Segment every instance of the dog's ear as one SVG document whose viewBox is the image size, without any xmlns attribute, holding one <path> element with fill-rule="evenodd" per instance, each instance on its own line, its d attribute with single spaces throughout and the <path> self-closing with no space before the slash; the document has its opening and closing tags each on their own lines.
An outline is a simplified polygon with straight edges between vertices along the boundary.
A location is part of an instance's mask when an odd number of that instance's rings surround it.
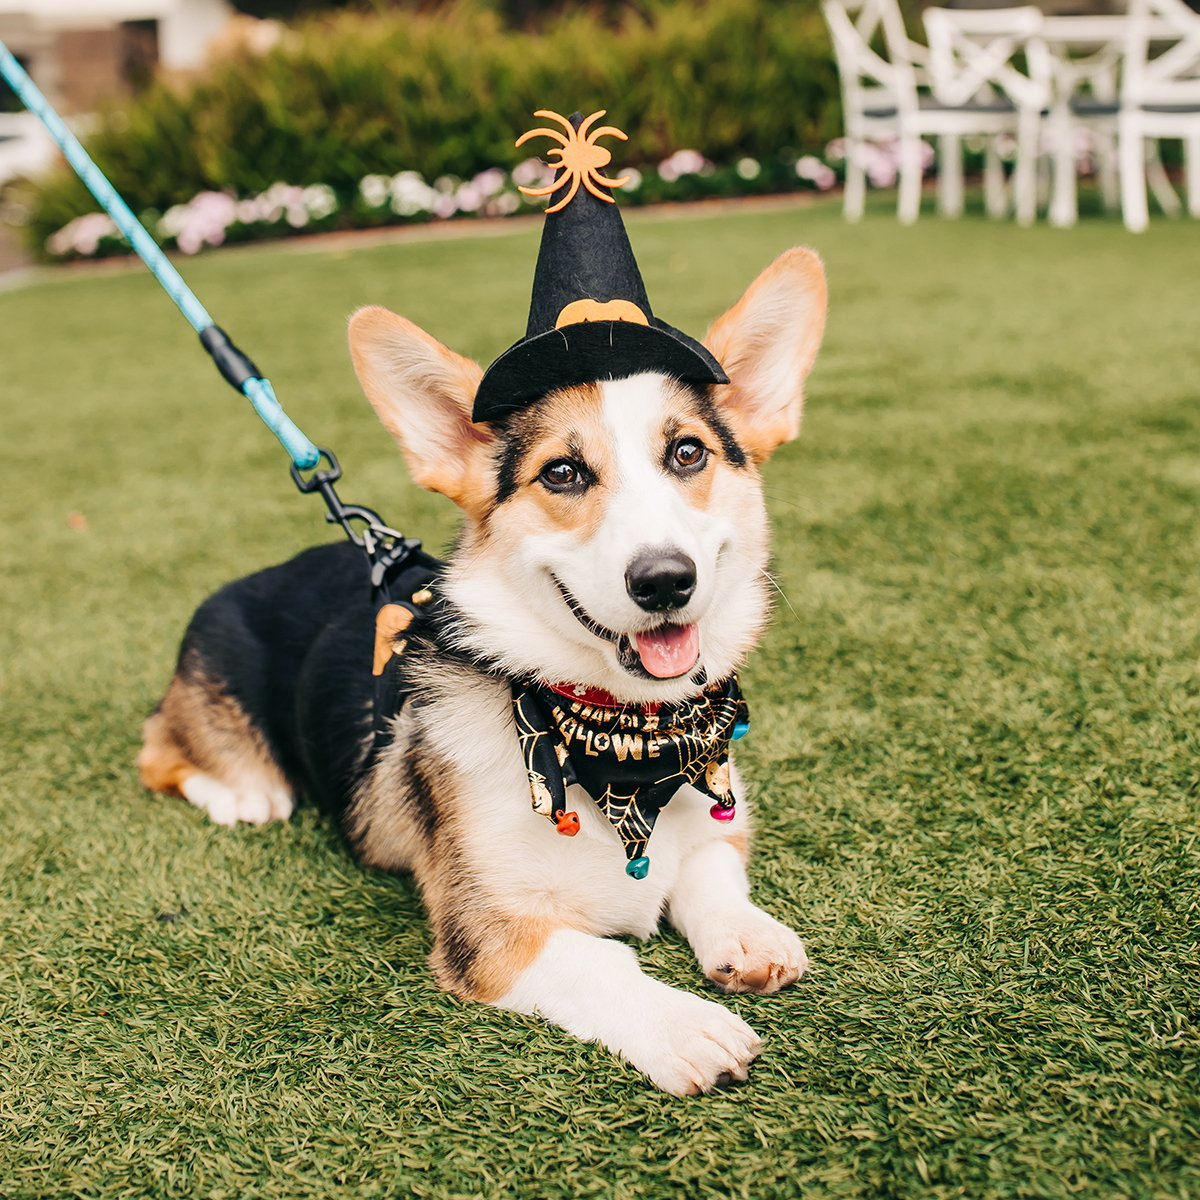
<svg viewBox="0 0 1200 1200">
<path fill-rule="evenodd" d="M 803 384 L 815 358 L 825 328 L 826 288 L 824 271 L 818 255 L 808 249 L 795 248 L 782 254 L 752 283 L 740 301 L 713 324 L 703 341 L 725 368 L 731 383 L 712 387 L 711 395 L 756 463 L 764 461 L 776 447 L 798 435 L 803 401 Z"/>
<path fill-rule="evenodd" d="M 444 494 L 470 513 L 481 495 L 492 438 L 489 427 L 471 423 L 472 404 L 483 371 L 475 363 L 449 350 L 413 323 L 379 306 L 359 309 L 349 321 L 349 344 L 356 373 L 365 393 L 381 421 L 401 447 L 415 481 L 424 488 Z"/>
</svg>

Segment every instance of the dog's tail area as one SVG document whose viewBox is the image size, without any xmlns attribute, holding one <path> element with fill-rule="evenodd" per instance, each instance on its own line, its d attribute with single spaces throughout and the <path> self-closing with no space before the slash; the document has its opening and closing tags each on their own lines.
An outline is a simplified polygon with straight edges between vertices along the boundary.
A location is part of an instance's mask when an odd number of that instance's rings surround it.
<svg viewBox="0 0 1200 1200">
<path fill-rule="evenodd" d="M 143 725 L 143 745 L 137 759 L 140 780 L 148 790 L 183 797 L 206 813 L 217 824 L 234 825 L 240 821 L 256 824 L 289 818 L 294 806 L 293 790 L 263 738 L 240 705 L 209 676 L 183 660 L 161 703 Z"/>
</svg>

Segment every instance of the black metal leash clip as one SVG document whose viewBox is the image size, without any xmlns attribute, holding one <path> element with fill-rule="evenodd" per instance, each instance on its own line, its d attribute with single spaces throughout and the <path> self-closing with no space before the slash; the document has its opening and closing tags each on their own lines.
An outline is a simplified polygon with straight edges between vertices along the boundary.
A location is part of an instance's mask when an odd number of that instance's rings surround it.
<svg viewBox="0 0 1200 1200">
<path fill-rule="evenodd" d="M 295 464 L 290 467 L 291 478 L 300 492 L 306 494 L 319 492 L 327 508 L 326 522 L 340 526 L 352 542 L 364 550 L 370 563 L 372 587 L 377 591 L 384 586 L 387 574 L 420 550 L 421 541 L 410 539 L 385 524 L 379 514 L 365 506 L 343 503 L 333 485 L 341 478 L 342 470 L 334 452 L 318 446 L 319 455 L 329 464 L 326 469 L 316 469 L 306 479 Z"/>
</svg>

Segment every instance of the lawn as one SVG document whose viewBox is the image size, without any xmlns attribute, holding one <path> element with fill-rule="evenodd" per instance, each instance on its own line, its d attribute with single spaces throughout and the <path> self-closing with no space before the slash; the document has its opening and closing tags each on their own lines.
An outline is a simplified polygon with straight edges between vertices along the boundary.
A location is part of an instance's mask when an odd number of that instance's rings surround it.
<svg viewBox="0 0 1200 1200">
<path fill-rule="evenodd" d="M 0 410 L 6 443 L 0 500 L 0 804 L 0 1197 L 717 1197 L 1188 1197 L 1200 1194 L 1200 601 L 1199 224 L 1158 222 L 1141 238 L 1099 218 L 1066 232 L 969 220 L 900 229 L 883 206 L 854 229 L 824 204 L 628 217 L 655 310 L 697 332 L 782 248 L 807 242 L 824 255 L 831 283 L 830 331 L 811 381 L 804 435 L 766 467 L 783 603 L 743 678 L 755 721 L 740 758 L 759 793 L 760 827 L 752 869 L 758 901 L 805 935 L 814 969 L 775 999 L 725 999 L 768 1039 L 748 1087 L 688 1102 L 659 1095 L 619 1059 L 528 1019 L 460 1003 L 436 991 L 424 962 L 430 938 L 411 882 L 358 869 L 316 813 L 268 829 L 215 829 L 189 806 L 143 794 L 132 768 L 140 723 L 168 679 L 178 637 L 195 602 L 226 579 L 328 537 L 318 501 L 294 493 L 282 450 L 209 366 L 187 326 L 144 272 L 57 272 L 0 295 Z M 293 418 L 347 466 L 343 493 L 443 549 L 454 533 L 450 505 L 415 491 L 357 389 L 344 347 L 344 318 L 359 303 L 387 303 L 463 352 L 488 360 L 521 333 L 538 227 L 524 223 L 493 236 L 241 250 L 186 263 L 186 275 L 208 307 L 269 374 Z M 699 992 L 702 982 L 683 941 L 669 932 L 640 949 L 648 971 Z"/>
</svg>

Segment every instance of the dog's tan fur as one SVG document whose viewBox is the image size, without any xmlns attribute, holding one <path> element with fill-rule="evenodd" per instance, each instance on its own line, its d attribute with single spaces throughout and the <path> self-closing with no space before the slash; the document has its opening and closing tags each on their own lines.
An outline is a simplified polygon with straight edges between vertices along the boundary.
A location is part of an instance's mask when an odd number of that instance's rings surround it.
<svg viewBox="0 0 1200 1200">
<path fill-rule="evenodd" d="M 257 730 L 241 706 L 214 681 L 198 670 L 181 666 L 154 714 L 144 723 L 143 746 L 137 759 L 140 780 L 147 789 L 181 796 L 189 779 L 204 773 L 230 786 L 254 777 L 287 792 L 288 785 Z"/>
</svg>

